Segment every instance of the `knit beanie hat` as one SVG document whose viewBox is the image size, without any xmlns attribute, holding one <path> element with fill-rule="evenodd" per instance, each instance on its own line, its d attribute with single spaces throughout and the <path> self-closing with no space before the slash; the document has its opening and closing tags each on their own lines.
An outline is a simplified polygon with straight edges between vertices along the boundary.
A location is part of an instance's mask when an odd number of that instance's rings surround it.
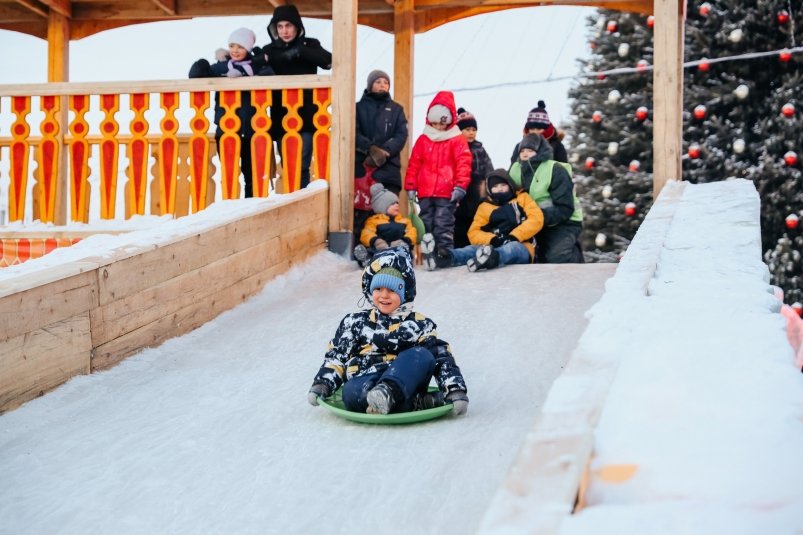
<svg viewBox="0 0 803 535">
<path fill-rule="evenodd" d="M 544 101 L 540 100 L 538 102 L 538 107 L 534 108 L 529 112 L 525 126 L 525 129 L 537 128 L 546 129 L 551 123 L 550 119 L 546 111 Z"/>
<path fill-rule="evenodd" d="M 388 74 L 381 70 L 377 69 L 371 71 L 368 76 L 367 81 L 367 91 L 371 92 L 373 84 L 377 79 L 382 78 L 386 79 L 390 85 L 390 78 Z"/>
<path fill-rule="evenodd" d="M 371 206 L 374 212 L 378 214 L 386 214 L 389 207 L 393 204 L 399 202 L 398 196 L 384 187 L 382 183 L 375 183 L 370 187 L 371 197 Z"/>
<path fill-rule="evenodd" d="M 247 28 L 237 28 L 229 37 L 229 44 L 236 44 L 241 46 L 249 52 L 251 52 L 255 45 L 256 37 L 253 31 Z"/>
<path fill-rule="evenodd" d="M 441 104 L 435 104 L 428 110 L 427 117 L 428 124 L 443 124 L 448 125 L 452 123 L 452 114 L 448 107 Z"/>
<path fill-rule="evenodd" d="M 457 125 L 460 130 L 470 127 L 477 129 L 477 122 L 475 116 L 461 107 L 457 109 Z"/>
<path fill-rule="evenodd" d="M 372 292 L 378 288 L 387 288 L 397 294 L 403 303 L 405 300 L 405 282 L 404 277 L 400 271 L 392 267 L 384 267 L 375 273 L 371 281 L 370 288 L 370 292 Z"/>
<path fill-rule="evenodd" d="M 527 148 L 537 152 L 541 144 L 542 135 L 531 133 L 524 136 L 522 140 L 519 144 L 519 151 L 525 148 Z"/>
</svg>

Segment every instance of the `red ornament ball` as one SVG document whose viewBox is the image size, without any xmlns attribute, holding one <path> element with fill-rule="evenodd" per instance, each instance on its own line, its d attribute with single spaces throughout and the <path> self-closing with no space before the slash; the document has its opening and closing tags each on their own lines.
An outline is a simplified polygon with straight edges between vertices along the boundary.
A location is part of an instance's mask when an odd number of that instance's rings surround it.
<svg viewBox="0 0 803 535">
<path fill-rule="evenodd" d="M 632 172 L 636 172 L 640 170 L 640 162 L 637 160 L 632 160 L 629 164 L 629 170 Z"/>
<path fill-rule="evenodd" d="M 651 16 L 648 16 L 646 23 L 649 28 L 654 28 L 655 18 L 653 15 L 649 15 Z"/>
<path fill-rule="evenodd" d="M 704 3 L 699 6 L 699 14 L 704 17 L 708 16 L 712 8 L 711 4 L 707 2 Z"/>
<path fill-rule="evenodd" d="M 592 115 L 592 121 L 596 123 L 600 123 L 602 121 L 603 117 L 602 112 L 598 111 L 594 111 Z"/>
<path fill-rule="evenodd" d="M 646 120 L 648 116 L 649 112 L 648 108 L 645 106 L 640 106 L 636 111 L 635 116 L 637 120 L 642 121 Z"/>
<path fill-rule="evenodd" d="M 798 154 L 793 151 L 788 151 L 788 152 L 784 154 L 784 160 L 787 165 L 791 167 L 792 166 L 796 165 L 798 162 Z"/>
<path fill-rule="evenodd" d="M 800 302 L 796 302 L 791 305 L 791 307 L 799 316 L 803 315 L 803 306 Z"/>
<path fill-rule="evenodd" d="M 698 71 L 703 72 L 708 72 L 710 69 L 710 63 L 709 63 L 707 58 L 703 58 L 698 65 Z"/>
<path fill-rule="evenodd" d="M 615 33 L 618 29 L 618 24 L 616 21 L 612 20 L 607 23 L 607 31 L 610 33 Z"/>
<path fill-rule="evenodd" d="M 779 60 L 785 63 L 790 61 L 792 57 L 792 52 L 788 49 L 783 49 L 779 54 Z"/>
<path fill-rule="evenodd" d="M 785 220 L 785 222 L 786 228 L 792 230 L 797 228 L 799 223 L 799 219 L 797 215 L 793 213 L 793 214 L 788 215 Z"/>
<path fill-rule="evenodd" d="M 693 115 L 695 119 L 701 120 L 705 118 L 707 114 L 707 110 L 705 106 L 703 105 L 699 105 L 695 107 L 693 111 Z"/>
<path fill-rule="evenodd" d="M 788 11 L 784 10 L 782 10 L 778 12 L 777 16 L 777 20 L 779 24 L 784 25 L 788 24 L 790 20 L 790 16 Z"/>
<path fill-rule="evenodd" d="M 585 163 L 585 168 L 589 170 L 594 168 L 595 164 L 595 160 L 594 158 L 590 156 L 586 158 Z"/>
<path fill-rule="evenodd" d="M 787 103 L 782 107 L 781 112 L 785 117 L 790 118 L 794 116 L 795 112 L 795 108 L 793 104 L 791 103 Z"/>
<path fill-rule="evenodd" d="M 647 68 L 649 64 L 646 59 L 642 59 L 637 62 L 637 66 L 636 67 L 638 72 L 646 72 Z"/>
<path fill-rule="evenodd" d="M 603 73 L 598 73 L 596 76 L 597 79 L 600 80 L 604 80 L 606 79 L 606 75 Z"/>
<path fill-rule="evenodd" d="M 636 204 L 632 202 L 628 202 L 625 206 L 624 211 L 625 215 L 629 216 L 630 217 L 634 216 L 636 213 Z"/>
<path fill-rule="evenodd" d="M 688 150 L 688 154 L 690 158 L 695 159 L 699 158 L 701 154 L 701 148 L 699 144 L 694 143 L 690 145 Z"/>
</svg>

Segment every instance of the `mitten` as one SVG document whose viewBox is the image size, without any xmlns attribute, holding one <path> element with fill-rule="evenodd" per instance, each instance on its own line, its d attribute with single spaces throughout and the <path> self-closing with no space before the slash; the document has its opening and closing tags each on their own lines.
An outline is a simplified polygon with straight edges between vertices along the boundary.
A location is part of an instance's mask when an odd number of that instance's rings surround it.
<svg viewBox="0 0 803 535">
<path fill-rule="evenodd" d="M 208 60 L 204 59 L 200 59 L 193 64 L 189 72 L 189 78 L 194 78 L 213 77 L 214 75 L 212 72 L 210 64 Z"/>
<path fill-rule="evenodd" d="M 218 48 L 215 52 L 215 59 L 219 62 L 226 61 L 229 59 L 228 52 L 227 50 L 222 48 Z"/>
<path fill-rule="evenodd" d="M 417 201 L 416 196 L 416 191 L 410 190 L 408 190 L 407 193 L 408 199 L 411 203 L 415 203 Z"/>
<path fill-rule="evenodd" d="M 325 398 L 329 396 L 331 392 L 328 386 L 321 383 L 316 383 L 318 384 L 313 384 L 308 392 L 307 398 L 309 403 L 314 406 L 318 406 L 318 398 Z"/>
<path fill-rule="evenodd" d="M 506 236 L 494 236 L 490 241 L 490 245 L 494 247 L 495 248 L 501 247 L 505 242 Z"/>
<path fill-rule="evenodd" d="M 389 153 L 381 148 L 375 145 L 371 145 L 369 148 L 369 156 L 373 161 L 375 167 L 382 167 L 386 163 Z"/>
<path fill-rule="evenodd" d="M 466 194 L 466 190 L 458 186 L 456 186 L 453 190 L 450 201 L 453 202 L 458 202 L 464 198 Z"/>
<path fill-rule="evenodd" d="M 226 76 L 231 78 L 242 77 L 244 73 L 234 67 L 234 63 L 233 60 L 229 60 L 228 65 L 228 70 Z"/>
<path fill-rule="evenodd" d="M 508 234 L 509 235 L 504 236 L 502 245 L 513 242 L 518 242 L 517 238 L 513 236 Z"/>
<path fill-rule="evenodd" d="M 397 247 L 401 247 L 409 250 L 410 245 L 405 240 L 401 239 L 397 240 L 395 240 L 390 243 L 390 246 L 395 248 Z"/>
<path fill-rule="evenodd" d="M 254 70 L 257 71 L 268 65 L 269 61 L 268 54 L 259 47 L 254 47 L 252 50 L 252 65 L 254 66 Z"/>
<path fill-rule="evenodd" d="M 453 404 L 453 411 L 456 416 L 466 415 L 468 406 L 469 400 L 465 391 L 457 390 L 449 393 L 446 397 L 446 401 Z"/>
</svg>

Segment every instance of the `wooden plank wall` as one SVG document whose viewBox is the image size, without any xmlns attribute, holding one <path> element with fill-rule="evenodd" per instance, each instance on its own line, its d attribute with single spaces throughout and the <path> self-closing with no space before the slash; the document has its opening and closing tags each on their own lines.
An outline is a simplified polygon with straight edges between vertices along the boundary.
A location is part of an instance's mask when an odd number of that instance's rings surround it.
<svg viewBox="0 0 803 535">
<path fill-rule="evenodd" d="M 0 413 L 7 411 L 54 388 L 76 375 L 108 368 L 144 348 L 158 345 L 170 338 L 187 333 L 260 291 L 267 282 L 325 247 L 328 229 L 328 188 L 298 192 L 299 199 L 280 205 L 266 206 L 265 210 L 221 225 L 203 233 L 195 233 L 164 243 L 151 244 L 132 251 L 128 248 L 101 259 L 87 259 L 16 278 L 0 285 Z"/>
</svg>

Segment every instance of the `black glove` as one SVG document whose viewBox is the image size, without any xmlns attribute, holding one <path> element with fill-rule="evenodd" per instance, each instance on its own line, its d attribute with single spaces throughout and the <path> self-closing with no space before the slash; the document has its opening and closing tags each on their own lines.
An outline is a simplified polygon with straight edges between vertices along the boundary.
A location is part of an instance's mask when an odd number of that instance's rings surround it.
<svg viewBox="0 0 803 535">
<path fill-rule="evenodd" d="M 518 242 L 519 240 L 515 237 L 511 235 L 507 234 L 509 235 L 504 236 L 502 245 L 513 242 Z"/>
<path fill-rule="evenodd" d="M 252 65 L 255 72 L 259 71 L 259 70 L 268 65 L 269 61 L 268 54 L 259 47 L 257 46 L 252 49 Z"/>
<path fill-rule="evenodd" d="M 456 416 L 466 415 L 469 401 L 466 391 L 457 390 L 449 393 L 445 398 L 448 403 L 452 403 L 453 407 L 453 411 Z"/>
<path fill-rule="evenodd" d="M 501 247 L 505 242 L 505 240 L 506 236 L 494 236 L 490 241 L 490 245 L 494 247 L 495 248 Z"/>
<path fill-rule="evenodd" d="M 458 202 L 464 198 L 466 194 L 466 190 L 458 186 L 454 187 L 451 197 L 450 202 Z"/>
<path fill-rule="evenodd" d="M 191 78 L 200 78 L 213 77 L 214 75 L 211 70 L 211 67 L 209 61 L 205 59 L 200 59 L 193 64 L 190 69 L 188 77 Z"/>
<path fill-rule="evenodd" d="M 318 399 L 328 397 L 331 393 L 330 388 L 326 385 L 321 383 L 317 383 L 312 385 L 308 392 L 307 398 L 309 403 L 314 406 L 318 406 Z"/>
</svg>

